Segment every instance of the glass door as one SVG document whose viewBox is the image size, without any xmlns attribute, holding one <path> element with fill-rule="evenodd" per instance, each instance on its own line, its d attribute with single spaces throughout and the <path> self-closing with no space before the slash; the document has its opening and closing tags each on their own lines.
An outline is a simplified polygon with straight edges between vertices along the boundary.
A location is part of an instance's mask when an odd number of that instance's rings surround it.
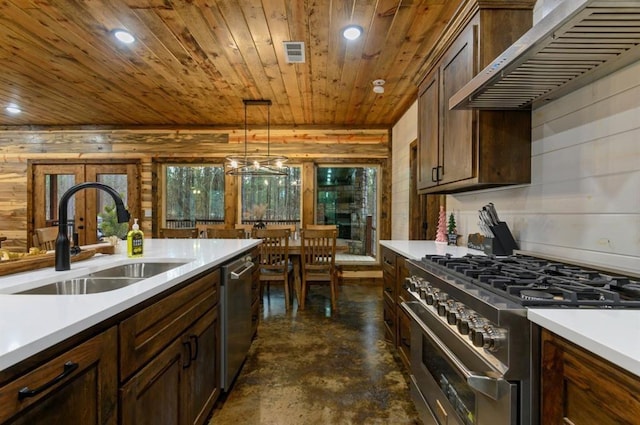
<svg viewBox="0 0 640 425">
<path fill-rule="evenodd" d="M 85 163 L 81 164 L 32 164 L 32 190 L 29 199 L 29 211 L 32 217 L 28 231 L 30 243 L 33 239 L 34 229 L 58 225 L 59 213 L 59 203 L 62 196 L 70 187 L 83 182 L 100 182 L 111 186 L 120 194 L 133 218 L 140 217 L 139 181 L 136 163 L 120 163 L 102 164 Z M 99 242 L 102 237 L 116 235 L 121 238 L 126 237 L 129 223 L 119 224 L 116 218 L 113 199 L 106 192 L 94 189 L 86 189 L 75 193 L 70 199 L 67 212 L 69 238 L 76 232 L 80 246 Z"/>
</svg>

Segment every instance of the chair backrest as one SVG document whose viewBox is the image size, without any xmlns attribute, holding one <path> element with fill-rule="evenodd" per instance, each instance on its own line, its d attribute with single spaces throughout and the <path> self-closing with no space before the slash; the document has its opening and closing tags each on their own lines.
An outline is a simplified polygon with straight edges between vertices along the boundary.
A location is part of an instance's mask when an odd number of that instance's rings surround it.
<svg viewBox="0 0 640 425">
<path fill-rule="evenodd" d="M 253 225 L 249 224 L 235 224 L 235 229 L 241 229 L 245 231 L 245 233 L 246 237 L 247 237 L 251 236 L 253 228 Z"/>
<path fill-rule="evenodd" d="M 207 228 L 206 232 L 207 238 L 212 239 L 243 239 L 247 236 L 243 229 L 225 229 Z"/>
<path fill-rule="evenodd" d="M 288 230 L 292 233 L 295 232 L 296 228 L 296 226 L 295 224 L 289 225 L 274 225 L 268 224 L 267 227 L 269 229 L 280 230 L 284 229 Z"/>
<path fill-rule="evenodd" d="M 58 226 L 53 226 L 49 227 L 35 229 L 34 238 L 34 245 L 35 245 L 42 250 L 55 250 L 55 241 L 57 237 L 58 233 Z"/>
<path fill-rule="evenodd" d="M 309 224 L 305 226 L 305 229 L 312 230 L 337 230 L 337 225 L 335 224 Z"/>
<path fill-rule="evenodd" d="M 262 243 L 259 245 L 260 249 L 260 268 L 276 270 L 285 272 L 288 265 L 289 252 L 288 252 L 290 232 L 288 229 L 253 229 L 252 236 L 254 238 L 262 239 Z"/>
<path fill-rule="evenodd" d="M 198 237 L 198 228 L 179 228 L 175 229 L 167 228 L 160 228 L 160 238 L 171 239 L 190 239 Z"/>
<path fill-rule="evenodd" d="M 224 224 L 210 224 L 206 225 L 202 224 L 196 224 L 196 228 L 198 232 L 198 236 L 201 238 L 206 238 L 207 236 L 207 230 L 210 229 L 224 229 L 226 228 Z"/>
<path fill-rule="evenodd" d="M 325 274 L 329 277 L 335 270 L 335 259 L 337 230 L 333 229 L 305 229 L 301 231 L 301 257 L 303 273 L 308 274 Z"/>
</svg>

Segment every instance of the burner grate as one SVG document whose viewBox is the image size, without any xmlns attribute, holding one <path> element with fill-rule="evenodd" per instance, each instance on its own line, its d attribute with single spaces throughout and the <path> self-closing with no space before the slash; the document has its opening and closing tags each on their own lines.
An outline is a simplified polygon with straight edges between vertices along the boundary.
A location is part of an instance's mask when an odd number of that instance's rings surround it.
<svg viewBox="0 0 640 425">
<path fill-rule="evenodd" d="M 583 307 L 622 308 L 640 308 L 640 282 L 625 276 L 609 275 L 597 270 L 519 254 L 506 257 L 468 255 L 463 257 L 441 256 L 425 256 L 422 262 L 431 263 L 446 276 L 448 274 L 462 281 L 481 286 L 526 306 Z"/>
</svg>

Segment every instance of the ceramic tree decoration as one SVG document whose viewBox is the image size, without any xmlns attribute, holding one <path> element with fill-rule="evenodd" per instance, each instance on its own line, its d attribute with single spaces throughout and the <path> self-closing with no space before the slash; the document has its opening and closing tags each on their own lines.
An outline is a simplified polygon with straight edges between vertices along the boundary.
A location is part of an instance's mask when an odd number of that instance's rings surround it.
<svg viewBox="0 0 640 425">
<path fill-rule="evenodd" d="M 458 236 L 456 232 L 456 225 L 455 218 L 453 213 L 452 212 L 449 216 L 447 228 L 448 240 L 448 244 L 451 245 L 456 245 Z"/>
<path fill-rule="evenodd" d="M 435 243 L 442 243 L 446 244 L 448 242 L 446 230 L 447 225 L 446 218 L 446 214 L 443 206 L 440 206 L 439 216 L 437 230 Z"/>
</svg>

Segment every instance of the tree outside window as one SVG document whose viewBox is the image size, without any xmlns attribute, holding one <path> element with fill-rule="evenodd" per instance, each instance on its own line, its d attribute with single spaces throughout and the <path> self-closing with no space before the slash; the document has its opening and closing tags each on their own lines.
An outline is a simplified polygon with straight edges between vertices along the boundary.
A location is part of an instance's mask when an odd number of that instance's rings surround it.
<svg viewBox="0 0 640 425">
<path fill-rule="evenodd" d="M 300 168 L 290 166 L 288 175 L 263 177 L 251 176 L 243 176 L 242 181 L 241 203 L 242 207 L 242 222 L 252 224 L 262 221 L 266 223 L 295 224 L 300 222 L 301 187 Z"/>
<path fill-rule="evenodd" d="M 223 165 L 166 165 L 165 170 L 166 193 L 165 200 L 165 216 L 168 227 L 191 227 L 197 224 L 224 223 L 224 182 L 225 174 Z"/>
</svg>

